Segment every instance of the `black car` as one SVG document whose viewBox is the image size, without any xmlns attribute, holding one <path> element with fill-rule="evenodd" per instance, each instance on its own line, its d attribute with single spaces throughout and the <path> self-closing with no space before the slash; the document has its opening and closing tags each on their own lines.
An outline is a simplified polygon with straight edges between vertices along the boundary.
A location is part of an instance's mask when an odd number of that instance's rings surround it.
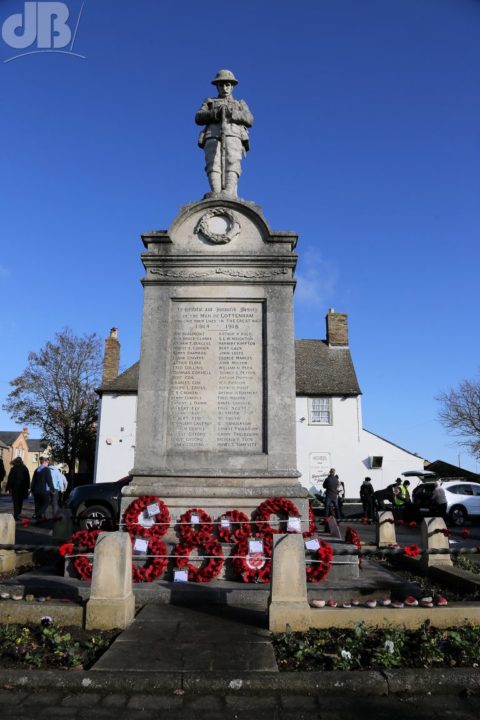
<svg viewBox="0 0 480 720">
<path fill-rule="evenodd" d="M 115 530 L 118 526 L 120 517 L 122 494 L 122 488 L 131 483 L 132 477 L 128 476 L 115 482 L 90 484 L 75 488 L 71 493 L 66 506 L 71 512 L 73 523 L 83 530 Z"/>
</svg>

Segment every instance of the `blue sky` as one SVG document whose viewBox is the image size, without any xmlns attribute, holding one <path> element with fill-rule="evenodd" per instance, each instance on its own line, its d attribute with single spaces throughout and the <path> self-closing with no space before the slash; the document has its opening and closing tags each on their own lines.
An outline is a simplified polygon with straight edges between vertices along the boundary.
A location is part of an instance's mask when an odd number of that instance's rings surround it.
<svg viewBox="0 0 480 720">
<path fill-rule="evenodd" d="M 169 226 L 182 204 L 200 198 L 207 189 L 193 118 L 218 68 L 230 67 L 241 81 L 235 95 L 246 99 L 256 119 L 239 189 L 240 195 L 261 205 L 273 229 L 292 229 L 300 233 L 296 319 L 296 337 L 324 337 L 324 317 L 329 307 L 349 313 L 351 350 L 363 391 L 364 427 L 432 460 L 443 458 L 476 471 L 478 464 L 456 445 L 437 422 L 436 394 L 477 374 L 479 365 L 478 284 L 480 222 L 480 0 L 245 0 L 241 3 L 188 0 L 86 0 L 73 49 L 86 59 L 57 53 L 34 54 L 3 63 L 17 53 L 0 37 L 2 172 L 0 176 L 0 258 L 1 336 L 0 401 L 9 393 L 8 380 L 22 372 L 28 356 L 67 324 L 78 334 L 95 331 L 104 337 L 112 325 L 119 328 L 124 369 L 139 358 L 142 297 L 139 233 Z M 23 1 L 1 0 L 0 21 L 23 10 Z M 74 29 L 81 1 L 67 0 Z M 0 426 L 8 430 L 14 425 L 6 413 L 0 413 Z"/>
</svg>

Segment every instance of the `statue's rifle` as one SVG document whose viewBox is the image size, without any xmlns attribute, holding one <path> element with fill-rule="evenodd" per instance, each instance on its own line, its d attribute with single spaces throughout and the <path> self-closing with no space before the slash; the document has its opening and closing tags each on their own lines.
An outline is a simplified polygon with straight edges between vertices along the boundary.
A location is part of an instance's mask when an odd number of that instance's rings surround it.
<svg viewBox="0 0 480 720">
<path fill-rule="evenodd" d="M 226 124 L 227 126 L 226 117 L 226 105 L 222 104 L 221 113 L 221 186 L 223 191 L 226 187 L 226 129 L 227 131 Z"/>
</svg>

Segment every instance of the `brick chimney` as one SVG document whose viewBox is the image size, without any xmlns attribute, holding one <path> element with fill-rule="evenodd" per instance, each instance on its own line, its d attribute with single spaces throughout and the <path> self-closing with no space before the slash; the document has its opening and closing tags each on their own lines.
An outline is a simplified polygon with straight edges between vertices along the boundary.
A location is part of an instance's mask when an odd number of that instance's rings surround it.
<svg viewBox="0 0 480 720">
<path fill-rule="evenodd" d="M 120 344 L 117 338 L 118 336 L 118 328 L 111 328 L 109 336 L 105 340 L 105 348 L 103 364 L 102 386 L 114 380 L 118 376 L 120 355 Z"/>
<path fill-rule="evenodd" d="M 349 343 L 348 338 L 348 318 L 347 314 L 341 313 L 336 313 L 333 308 L 330 308 L 328 313 L 326 316 L 326 338 L 329 346 L 348 346 Z"/>
</svg>

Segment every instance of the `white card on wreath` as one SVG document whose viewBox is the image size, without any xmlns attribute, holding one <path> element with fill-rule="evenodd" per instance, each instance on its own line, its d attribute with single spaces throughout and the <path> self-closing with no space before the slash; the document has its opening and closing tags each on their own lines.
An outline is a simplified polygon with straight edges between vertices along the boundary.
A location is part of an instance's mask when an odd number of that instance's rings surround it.
<svg viewBox="0 0 480 720">
<path fill-rule="evenodd" d="M 222 528 L 230 528 L 230 521 L 228 518 L 224 517 L 222 517 L 220 523 Z"/>
<path fill-rule="evenodd" d="M 146 510 L 149 517 L 152 517 L 160 513 L 160 509 L 158 503 L 154 503 L 152 504 L 147 506 Z"/>
<path fill-rule="evenodd" d="M 301 530 L 301 519 L 298 517 L 293 516 L 289 516 L 288 518 L 287 527 L 287 531 L 292 532 L 300 532 Z"/>
<path fill-rule="evenodd" d="M 199 516 L 194 514 L 190 516 L 190 523 L 194 525 L 199 524 L 200 524 L 200 518 Z"/>
<path fill-rule="evenodd" d="M 249 539 L 248 544 L 248 549 L 249 553 L 263 553 L 263 540 Z"/>
<path fill-rule="evenodd" d="M 188 582 L 188 570 L 182 569 L 175 569 L 174 572 L 174 582 Z"/>
<path fill-rule="evenodd" d="M 134 544 L 133 549 L 135 553 L 142 554 L 146 554 L 148 550 L 148 540 L 143 538 L 136 538 L 134 542 Z"/>
<path fill-rule="evenodd" d="M 309 539 L 305 541 L 305 549 L 310 550 L 314 551 L 319 549 L 320 547 L 320 543 L 318 539 L 316 538 L 312 538 L 314 539 Z"/>
</svg>

